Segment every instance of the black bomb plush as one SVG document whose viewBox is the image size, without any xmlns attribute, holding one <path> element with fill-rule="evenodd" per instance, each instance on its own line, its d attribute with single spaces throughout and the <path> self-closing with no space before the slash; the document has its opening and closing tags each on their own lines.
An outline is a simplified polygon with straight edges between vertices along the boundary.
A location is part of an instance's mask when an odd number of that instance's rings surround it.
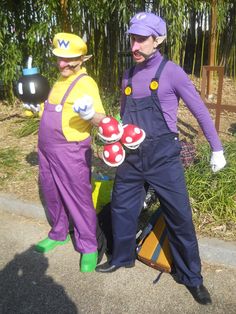
<svg viewBox="0 0 236 314">
<path fill-rule="evenodd" d="M 22 101 L 25 103 L 30 104 L 38 104 L 46 100 L 48 96 L 50 90 L 50 86 L 48 80 L 39 73 L 39 71 L 37 67 L 32 67 L 34 68 L 27 68 L 23 69 L 23 76 L 21 76 L 17 82 L 16 96 Z"/>
</svg>

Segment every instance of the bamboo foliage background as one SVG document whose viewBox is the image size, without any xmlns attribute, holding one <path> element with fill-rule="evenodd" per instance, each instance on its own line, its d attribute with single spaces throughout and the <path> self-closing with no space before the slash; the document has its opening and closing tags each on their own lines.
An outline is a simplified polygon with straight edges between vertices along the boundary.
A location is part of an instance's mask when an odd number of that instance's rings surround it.
<svg viewBox="0 0 236 314">
<path fill-rule="evenodd" d="M 33 55 L 33 66 L 38 66 L 42 74 L 48 77 L 51 82 L 56 78 L 57 72 L 55 66 L 55 60 L 51 53 L 51 45 L 54 34 L 63 31 L 76 33 L 86 40 L 89 52 L 95 56 L 86 65 L 90 74 L 95 78 L 102 89 L 110 92 L 118 90 L 121 76 L 124 69 L 132 63 L 129 52 L 129 41 L 126 33 L 129 20 L 135 13 L 144 10 L 154 12 L 162 16 L 167 22 L 168 33 L 167 44 L 164 49 L 169 58 L 183 66 L 188 73 L 199 75 L 202 65 L 208 64 L 209 54 L 211 10 L 212 6 L 216 6 L 217 17 L 216 42 L 214 57 L 215 65 L 225 65 L 225 73 L 235 79 L 236 75 L 236 1 L 224 0 L 211 0 L 205 1 L 191 0 L 170 0 L 148 1 L 138 0 L 134 2 L 122 0 L 100 0 L 96 1 L 84 0 L 29 0 L 25 1 L 1 0 L 0 15 L 0 80 L 3 80 L 6 87 L 6 98 L 11 102 L 13 98 L 13 83 L 21 74 L 21 69 L 26 66 L 26 62 L 29 55 Z"/>
</svg>

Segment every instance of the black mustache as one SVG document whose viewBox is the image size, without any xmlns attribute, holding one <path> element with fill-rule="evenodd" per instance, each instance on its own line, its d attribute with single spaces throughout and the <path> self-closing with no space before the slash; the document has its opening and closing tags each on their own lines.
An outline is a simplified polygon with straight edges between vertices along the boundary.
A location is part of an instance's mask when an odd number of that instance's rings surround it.
<svg viewBox="0 0 236 314">
<path fill-rule="evenodd" d="M 67 66 L 70 68 L 74 69 L 75 68 L 79 65 L 77 64 L 78 65 L 74 65 L 68 64 Z"/>
<path fill-rule="evenodd" d="M 47 61 L 47 62 L 50 66 L 58 68 L 56 67 L 58 67 L 57 63 L 52 63 L 54 62 Z M 79 65 L 77 64 L 78 65 L 74 65 L 68 64 L 67 66 L 70 68 L 74 69 L 75 68 Z"/>
<path fill-rule="evenodd" d="M 149 57 L 150 55 L 144 53 L 140 51 L 138 51 L 139 54 L 145 58 L 145 59 Z"/>
<path fill-rule="evenodd" d="M 156 47 L 155 50 L 150 54 L 146 54 L 138 50 L 137 51 L 138 53 L 146 59 L 147 59 L 151 56 L 156 52 Z"/>
</svg>

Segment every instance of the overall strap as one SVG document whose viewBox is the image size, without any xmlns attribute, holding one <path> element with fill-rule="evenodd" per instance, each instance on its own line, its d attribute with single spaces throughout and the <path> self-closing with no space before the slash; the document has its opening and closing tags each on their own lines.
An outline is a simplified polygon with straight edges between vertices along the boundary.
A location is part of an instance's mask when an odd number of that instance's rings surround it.
<svg viewBox="0 0 236 314">
<path fill-rule="evenodd" d="M 85 73 L 83 73 L 79 75 L 70 85 L 64 95 L 61 101 L 61 105 L 63 106 L 69 94 L 77 82 L 83 77 L 89 75 Z"/>
<path fill-rule="evenodd" d="M 159 84 L 159 80 L 162 72 L 168 60 L 166 57 L 163 57 L 163 58 L 156 72 L 155 76 L 151 81 L 149 86 L 151 91 L 151 96 L 153 99 L 156 106 L 162 117 L 162 119 L 166 128 L 167 131 L 168 129 L 168 133 L 171 132 L 171 131 L 166 121 L 163 113 L 158 95 Z"/>
<path fill-rule="evenodd" d="M 151 95 L 156 99 L 158 98 L 157 91 L 159 87 L 159 80 L 162 72 L 165 66 L 168 61 L 169 60 L 165 57 L 164 56 L 158 68 L 154 77 L 154 78 L 151 79 L 150 85 Z M 159 103 L 159 100 L 158 101 Z"/>
<path fill-rule="evenodd" d="M 134 66 L 130 68 L 129 72 L 129 76 L 127 84 L 127 86 L 131 86 L 131 85 L 133 74 L 135 67 L 136 66 Z"/>
<path fill-rule="evenodd" d="M 156 72 L 155 77 L 156 80 L 159 81 L 159 79 L 163 70 L 165 66 L 168 61 L 169 60 L 165 57 L 164 56 Z"/>
<path fill-rule="evenodd" d="M 124 90 L 124 93 L 126 97 L 131 96 L 132 94 L 132 80 L 133 74 L 135 67 L 134 65 L 133 67 L 132 67 L 129 69 L 128 80 L 127 84 Z"/>
</svg>

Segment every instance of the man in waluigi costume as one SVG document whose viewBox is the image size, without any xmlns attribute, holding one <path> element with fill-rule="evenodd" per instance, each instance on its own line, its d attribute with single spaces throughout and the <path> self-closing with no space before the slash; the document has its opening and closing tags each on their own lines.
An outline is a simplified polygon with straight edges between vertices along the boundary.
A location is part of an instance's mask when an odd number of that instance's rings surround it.
<svg viewBox="0 0 236 314">
<path fill-rule="evenodd" d="M 209 112 L 185 71 L 179 66 L 161 54 L 160 48 L 167 35 L 166 23 L 161 17 L 149 12 L 139 12 L 131 18 L 128 31 L 134 66 L 125 72 L 122 82 L 121 117 L 124 124 L 133 123 L 143 130 L 147 136 L 137 149 L 126 155 L 124 162 L 117 167 L 116 175 L 113 188 L 111 205 L 113 242 L 112 258 L 106 263 L 96 267 L 97 272 L 108 273 L 116 271 L 122 267 L 128 268 L 135 266 L 136 252 L 136 240 L 137 224 L 140 211 L 144 198 L 142 193 L 144 184 L 148 183 L 155 191 L 160 203 L 167 228 L 167 234 L 173 261 L 172 274 L 177 281 L 185 286 L 198 303 L 206 305 L 212 303 L 210 294 L 203 284 L 203 278 L 201 274 L 201 263 L 196 234 L 192 218 L 192 211 L 184 175 L 183 166 L 180 157 L 181 148 L 178 135 L 177 116 L 180 97 L 198 122 L 211 148 L 210 166 L 213 172 L 219 171 L 225 167 L 226 163 L 223 147 L 215 128 Z"/>
<path fill-rule="evenodd" d="M 82 254 L 80 268 L 81 272 L 90 272 L 95 269 L 97 262 L 96 215 L 92 200 L 91 173 L 91 138 L 90 133 L 93 125 L 97 126 L 104 115 L 104 111 L 96 82 L 86 72 L 83 63 L 91 57 L 87 55 L 87 47 L 85 43 L 79 36 L 68 33 L 57 33 L 53 40 L 53 53 L 57 58 L 57 64 L 61 75 L 54 85 L 40 113 L 41 118 L 39 130 L 38 148 L 39 162 L 39 175 L 40 183 L 50 220 L 51 228 L 47 238 L 36 244 L 36 251 L 46 252 L 66 243 L 70 240 L 69 231 L 69 222 L 72 222 L 74 229 L 74 239 L 75 249 Z"/>
</svg>

